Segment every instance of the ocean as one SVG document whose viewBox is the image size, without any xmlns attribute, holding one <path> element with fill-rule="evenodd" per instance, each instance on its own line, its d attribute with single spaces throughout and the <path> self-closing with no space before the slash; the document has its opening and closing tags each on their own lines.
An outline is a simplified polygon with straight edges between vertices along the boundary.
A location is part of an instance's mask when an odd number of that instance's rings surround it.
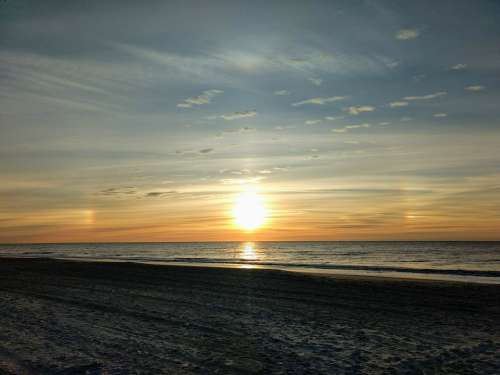
<svg viewBox="0 0 500 375">
<path fill-rule="evenodd" d="M 168 264 L 250 268 L 268 268 L 304 272 L 433 279 L 488 283 L 500 284 L 500 242 L 397 242 L 338 241 L 334 242 L 205 242 L 183 243 L 90 243 L 68 244 L 0 244 L 0 257 L 31 257 L 102 261 L 124 261 Z"/>
</svg>

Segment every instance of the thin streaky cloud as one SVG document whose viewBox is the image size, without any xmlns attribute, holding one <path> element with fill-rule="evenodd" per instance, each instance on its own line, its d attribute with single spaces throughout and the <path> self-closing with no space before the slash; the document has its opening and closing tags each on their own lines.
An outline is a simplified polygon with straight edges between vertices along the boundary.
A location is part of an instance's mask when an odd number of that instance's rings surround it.
<svg viewBox="0 0 500 375">
<path fill-rule="evenodd" d="M 403 107 L 408 106 L 409 103 L 404 101 L 394 101 L 396 102 L 392 102 L 388 105 L 392 108 Z"/>
<path fill-rule="evenodd" d="M 199 149 L 199 153 L 204 154 L 211 153 L 213 150 L 213 148 L 205 148 L 200 150 Z"/>
<path fill-rule="evenodd" d="M 415 29 L 400 29 L 396 34 L 396 39 L 401 40 L 409 40 L 417 38 L 420 34 L 419 30 Z"/>
<path fill-rule="evenodd" d="M 177 104 L 177 107 L 182 108 L 190 108 L 194 106 L 195 105 L 202 105 L 211 103 L 211 101 L 214 97 L 223 93 L 223 91 L 222 90 L 214 89 L 210 90 L 203 91 L 201 95 L 195 97 L 191 97 L 186 99 L 181 103 Z"/>
<path fill-rule="evenodd" d="M 386 63 L 386 66 L 393 69 L 394 68 L 398 67 L 400 64 L 400 62 L 398 61 L 390 61 Z"/>
<path fill-rule="evenodd" d="M 467 68 L 467 64 L 460 63 L 455 65 L 454 65 L 450 68 L 453 70 L 462 70 Z"/>
<path fill-rule="evenodd" d="M 431 94 L 420 96 L 409 96 L 402 98 L 407 101 L 424 100 L 429 100 L 434 99 L 439 97 L 444 96 L 448 93 L 443 91 L 442 92 L 438 92 Z"/>
<path fill-rule="evenodd" d="M 334 96 L 332 97 L 317 97 L 305 100 L 295 103 L 292 104 L 292 106 L 299 106 L 308 104 L 321 105 L 338 101 L 344 100 L 348 97 L 344 96 Z"/>
<path fill-rule="evenodd" d="M 308 79 L 313 85 L 317 86 L 321 86 L 323 82 L 324 81 L 320 78 L 308 78 Z"/>
<path fill-rule="evenodd" d="M 235 112 L 224 114 L 220 116 L 223 119 L 228 121 L 246 118 L 253 117 L 257 115 L 257 113 L 254 109 L 249 111 L 243 111 Z"/>
<path fill-rule="evenodd" d="M 153 192 L 149 192 L 144 195 L 146 198 L 150 198 L 163 197 L 169 195 L 173 195 L 178 193 L 175 191 L 151 191 Z"/>
<path fill-rule="evenodd" d="M 346 111 L 350 113 L 352 115 L 357 115 L 364 112 L 371 112 L 375 110 L 375 107 L 373 106 L 366 105 L 362 105 L 360 106 L 351 106 L 347 108 L 344 108 L 344 111 Z"/>
<path fill-rule="evenodd" d="M 277 90 L 279 91 L 275 91 L 274 94 L 275 95 L 279 96 L 283 96 L 290 95 L 290 91 L 286 90 Z"/>
<path fill-rule="evenodd" d="M 445 113 L 437 113 L 432 115 L 434 116 L 432 117 L 439 118 L 443 118 L 449 116 Z"/>
<path fill-rule="evenodd" d="M 308 125 L 313 125 L 317 124 L 321 122 L 322 121 L 317 119 L 315 120 L 309 120 L 305 121 L 305 124 Z"/>
<path fill-rule="evenodd" d="M 474 85 L 466 87 L 465 86 L 465 90 L 470 91 L 481 91 L 485 89 L 485 87 L 481 85 Z"/>
<path fill-rule="evenodd" d="M 332 129 L 332 132 L 341 133 L 345 133 L 353 129 L 366 128 L 370 128 L 371 126 L 371 124 L 367 123 L 364 123 L 360 124 L 348 125 L 341 128 L 338 128 Z"/>
</svg>

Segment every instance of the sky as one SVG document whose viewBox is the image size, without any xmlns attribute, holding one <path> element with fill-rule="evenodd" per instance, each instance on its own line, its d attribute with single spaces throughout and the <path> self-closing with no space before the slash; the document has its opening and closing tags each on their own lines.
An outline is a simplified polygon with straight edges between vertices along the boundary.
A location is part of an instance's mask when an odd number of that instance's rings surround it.
<svg viewBox="0 0 500 375">
<path fill-rule="evenodd" d="M 299 1 L 50 1 L 0 0 L 0 242 L 216 241 L 225 240 L 500 240 L 500 1 L 303 0 Z M 249 232 L 236 227 L 231 212 L 239 193 L 250 188 L 259 193 L 268 212 L 264 227 Z"/>
</svg>

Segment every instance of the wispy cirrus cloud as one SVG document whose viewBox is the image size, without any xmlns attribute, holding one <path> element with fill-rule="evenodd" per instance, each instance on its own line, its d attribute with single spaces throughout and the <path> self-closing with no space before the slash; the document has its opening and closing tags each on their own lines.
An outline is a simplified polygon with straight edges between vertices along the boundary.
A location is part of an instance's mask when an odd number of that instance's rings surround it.
<svg viewBox="0 0 500 375">
<path fill-rule="evenodd" d="M 321 122 L 321 120 L 317 119 L 313 120 L 306 120 L 305 123 L 307 125 L 313 125 L 317 124 Z"/>
<path fill-rule="evenodd" d="M 420 34 L 420 33 L 418 29 L 402 29 L 398 31 L 395 36 L 397 40 L 409 40 L 417 38 Z"/>
<path fill-rule="evenodd" d="M 366 105 L 362 105 L 358 106 L 351 106 L 343 109 L 346 111 L 350 114 L 353 115 L 357 115 L 364 112 L 371 112 L 375 110 L 375 108 L 374 106 Z"/>
<path fill-rule="evenodd" d="M 343 119 L 346 117 L 344 116 L 325 116 L 324 119 L 330 121 L 334 121 L 338 120 Z"/>
<path fill-rule="evenodd" d="M 408 106 L 409 103 L 404 101 L 397 101 L 389 103 L 389 106 L 392 108 L 403 107 Z"/>
<path fill-rule="evenodd" d="M 246 127 L 240 127 L 242 128 L 224 130 L 223 132 L 226 133 L 239 133 L 252 132 L 256 131 L 256 129 L 252 127 L 244 126 Z"/>
<path fill-rule="evenodd" d="M 207 154 L 213 152 L 214 149 L 212 148 L 206 148 L 199 150 L 199 153 L 202 154 Z"/>
<path fill-rule="evenodd" d="M 226 185 L 242 185 L 253 184 L 258 183 L 263 180 L 266 179 L 266 176 L 258 175 L 260 176 L 255 176 L 244 178 L 227 178 L 219 180 L 221 184 Z"/>
<path fill-rule="evenodd" d="M 366 128 L 370 128 L 371 126 L 371 124 L 367 123 L 362 123 L 364 124 L 360 124 L 348 125 L 341 128 L 338 128 L 332 129 L 332 132 L 339 133 L 345 133 L 353 129 Z"/>
<path fill-rule="evenodd" d="M 485 87 L 481 85 L 474 85 L 466 87 L 465 86 L 465 90 L 470 91 L 481 91 L 485 89 Z"/>
<path fill-rule="evenodd" d="M 431 94 L 419 96 L 409 96 L 402 98 L 407 101 L 424 100 L 429 100 L 437 98 L 443 96 L 447 95 L 447 92 L 441 91 L 442 92 L 438 92 Z"/>
<path fill-rule="evenodd" d="M 144 197 L 149 198 L 156 198 L 160 197 L 171 196 L 177 194 L 177 192 L 175 191 L 153 191 L 145 194 Z"/>
<path fill-rule="evenodd" d="M 195 105 L 202 105 L 211 103 L 211 100 L 218 95 L 222 94 L 224 90 L 213 89 L 209 90 L 203 91 L 203 93 L 198 96 L 185 99 L 184 101 L 178 104 L 177 103 L 177 107 L 182 108 L 191 108 Z"/>
<path fill-rule="evenodd" d="M 283 96 L 290 95 L 290 91 L 286 90 L 278 90 L 274 92 L 274 95 L 281 96 Z"/>
<path fill-rule="evenodd" d="M 392 69 L 397 67 L 401 64 L 400 63 L 399 61 L 392 60 L 394 61 L 390 61 L 386 62 L 386 66 Z"/>
<path fill-rule="evenodd" d="M 98 192 L 99 195 L 121 197 L 131 195 L 138 193 L 138 191 L 137 187 L 133 186 L 126 186 L 124 187 L 113 187 L 104 189 Z"/>
<path fill-rule="evenodd" d="M 434 116 L 432 117 L 439 118 L 443 118 L 449 116 L 445 113 L 436 113 L 432 115 Z"/>
<path fill-rule="evenodd" d="M 250 110 L 248 111 L 240 111 L 224 114 L 220 116 L 223 120 L 230 121 L 240 119 L 253 117 L 257 115 L 257 112 L 254 110 Z"/>
<path fill-rule="evenodd" d="M 332 97 L 317 97 L 305 100 L 298 102 L 292 104 L 292 106 L 300 106 L 310 104 L 319 105 L 323 105 L 325 104 L 334 102 L 344 100 L 348 97 L 344 96 L 334 96 Z"/>
<path fill-rule="evenodd" d="M 467 68 L 467 64 L 459 63 L 460 64 L 456 64 L 451 67 L 452 70 L 462 70 Z"/>
<path fill-rule="evenodd" d="M 216 138 L 221 138 L 225 136 L 226 135 L 242 133 L 249 133 L 254 132 L 257 130 L 255 128 L 246 126 L 244 127 L 233 129 L 227 129 L 217 134 Z"/>
<path fill-rule="evenodd" d="M 323 82 L 324 81 L 320 78 L 308 78 L 308 79 L 313 85 L 317 86 L 321 86 Z"/>
</svg>

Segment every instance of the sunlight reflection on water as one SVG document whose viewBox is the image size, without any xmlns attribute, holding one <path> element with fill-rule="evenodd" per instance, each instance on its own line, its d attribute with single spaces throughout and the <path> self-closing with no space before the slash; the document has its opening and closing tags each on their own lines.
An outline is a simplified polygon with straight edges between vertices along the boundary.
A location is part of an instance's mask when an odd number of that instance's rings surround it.
<svg viewBox="0 0 500 375">
<path fill-rule="evenodd" d="M 255 265 L 249 264 L 241 264 L 243 265 L 239 265 L 236 267 L 243 269 L 251 269 L 262 268 Z"/>
<path fill-rule="evenodd" d="M 258 259 L 255 249 L 255 244 L 251 242 L 247 242 L 243 244 L 241 254 L 241 258 L 244 260 L 250 261 L 254 261 Z"/>
</svg>

